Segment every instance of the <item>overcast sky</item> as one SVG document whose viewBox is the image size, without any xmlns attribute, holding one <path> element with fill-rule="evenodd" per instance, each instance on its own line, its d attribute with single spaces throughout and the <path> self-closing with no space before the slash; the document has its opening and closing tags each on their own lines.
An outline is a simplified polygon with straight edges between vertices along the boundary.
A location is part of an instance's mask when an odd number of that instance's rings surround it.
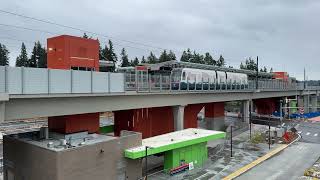
<svg viewBox="0 0 320 180">
<path fill-rule="evenodd" d="M 302 80 L 304 66 L 307 71 L 308 79 L 320 79 L 320 62 L 319 58 L 320 48 L 320 20 L 320 0 L 278 0 L 274 1 L 262 0 L 151 0 L 118 0 L 114 1 L 72 0 L 1 0 L 0 9 L 83 29 L 112 37 L 118 54 L 122 47 L 126 48 L 130 57 L 148 55 L 151 50 L 159 54 L 157 47 L 174 50 L 179 58 L 183 50 L 189 48 L 202 53 L 209 52 L 217 59 L 221 53 L 229 65 L 236 67 L 249 56 L 256 57 L 258 54 L 261 66 L 273 67 L 277 71 L 288 71 L 290 75 Z M 14 65 L 16 57 L 20 50 L 21 43 L 19 40 L 24 40 L 30 52 L 34 41 L 38 40 L 46 46 L 46 39 L 54 34 L 24 30 L 0 25 L 0 43 L 6 44 L 10 51 L 11 60 L 9 64 Z M 44 30 L 59 34 L 82 35 L 83 32 L 5 14 L 0 12 L 0 24 L 6 24 Z M 100 41 L 105 42 L 108 38 L 99 35 Z M 153 47 L 143 46 L 139 43 L 147 44 Z M 13 38 L 17 40 L 4 39 L 8 37 Z"/>
</svg>

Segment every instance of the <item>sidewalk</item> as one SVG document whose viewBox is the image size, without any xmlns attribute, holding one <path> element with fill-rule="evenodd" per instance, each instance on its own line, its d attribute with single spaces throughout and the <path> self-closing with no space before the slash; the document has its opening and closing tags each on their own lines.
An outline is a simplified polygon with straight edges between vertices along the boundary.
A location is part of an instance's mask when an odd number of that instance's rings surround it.
<svg viewBox="0 0 320 180">
<path fill-rule="evenodd" d="M 209 158 L 207 162 L 203 168 L 196 169 L 180 174 L 173 176 L 168 175 L 162 172 L 153 175 L 147 178 L 149 179 L 156 180 L 172 180 L 187 179 L 191 180 L 198 179 L 210 179 L 215 180 L 221 179 L 226 176 L 230 174 L 244 166 L 250 163 L 266 154 L 269 150 L 268 144 L 264 143 L 256 144 L 252 144 L 249 140 L 249 131 L 246 131 L 234 137 L 233 138 L 233 157 L 230 157 L 231 151 L 230 144 L 229 140 L 214 141 L 208 143 L 208 154 Z M 253 131 L 255 131 L 265 129 L 265 126 L 253 125 Z M 271 146 L 271 150 L 280 146 L 276 144 Z"/>
</svg>

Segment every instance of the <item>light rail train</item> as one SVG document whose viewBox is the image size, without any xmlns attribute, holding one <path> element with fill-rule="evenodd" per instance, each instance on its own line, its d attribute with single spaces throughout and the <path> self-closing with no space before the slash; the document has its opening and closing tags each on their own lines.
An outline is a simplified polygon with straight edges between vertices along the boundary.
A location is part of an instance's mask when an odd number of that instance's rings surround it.
<svg viewBox="0 0 320 180">
<path fill-rule="evenodd" d="M 219 71 L 187 68 L 174 68 L 171 73 L 171 83 L 172 89 L 177 90 L 201 90 L 201 89 L 205 90 L 234 89 L 244 89 L 248 88 L 248 75 L 246 74 L 230 72 Z"/>
</svg>

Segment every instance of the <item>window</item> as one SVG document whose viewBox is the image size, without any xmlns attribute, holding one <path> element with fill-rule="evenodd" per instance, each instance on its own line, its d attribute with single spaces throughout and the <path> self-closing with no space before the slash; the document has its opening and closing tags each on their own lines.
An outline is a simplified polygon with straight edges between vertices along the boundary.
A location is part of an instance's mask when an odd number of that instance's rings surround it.
<svg viewBox="0 0 320 180">
<path fill-rule="evenodd" d="M 186 78 L 186 73 L 184 71 L 182 74 L 182 80 L 185 80 Z"/>
</svg>

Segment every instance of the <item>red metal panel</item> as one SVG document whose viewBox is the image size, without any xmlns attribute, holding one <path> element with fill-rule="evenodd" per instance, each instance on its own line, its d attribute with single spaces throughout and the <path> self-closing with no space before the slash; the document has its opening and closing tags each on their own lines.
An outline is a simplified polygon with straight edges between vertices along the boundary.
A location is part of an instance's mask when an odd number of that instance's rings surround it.
<svg viewBox="0 0 320 180">
<path fill-rule="evenodd" d="M 123 130 L 132 130 L 132 126 L 129 125 L 132 124 L 133 114 L 134 111 L 132 110 L 122 110 L 120 111 L 114 111 L 114 132 L 116 136 L 119 136 L 122 129 Z"/>
<path fill-rule="evenodd" d="M 65 35 L 55 37 L 47 39 L 48 54 L 47 56 L 48 68 L 57 69 L 71 69 L 71 67 L 86 67 L 95 68 L 96 71 L 99 71 L 99 44 L 98 40 L 91 39 L 87 39 L 73 36 Z"/>
<path fill-rule="evenodd" d="M 81 114 L 73 115 L 61 116 L 49 117 L 48 120 L 48 126 L 50 130 L 51 131 L 66 134 L 74 133 L 78 132 L 87 131 L 90 133 L 95 133 L 99 132 L 99 113 L 91 113 L 89 114 Z"/>
<path fill-rule="evenodd" d="M 154 108 L 148 108 L 138 109 L 119 111 L 114 111 L 115 121 L 115 135 L 119 136 L 121 130 L 129 130 L 143 133 L 142 134 L 143 138 L 146 138 L 167 133 L 174 131 L 174 121 L 172 107 L 158 107 Z"/>
<path fill-rule="evenodd" d="M 224 102 L 216 102 L 218 103 L 214 103 L 214 117 L 221 117 L 225 116 L 225 109 Z"/>
<path fill-rule="evenodd" d="M 224 106 L 224 102 L 217 102 L 213 103 L 209 103 L 205 104 L 205 117 L 214 118 L 218 117 L 222 117 L 226 115 L 224 113 L 225 111 Z"/>
<path fill-rule="evenodd" d="M 184 110 L 184 128 L 197 128 L 198 126 L 197 120 L 197 116 L 200 111 L 204 106 L 204 104 L 189 104 L 191 105 L 187 105 Z"/>
<path fill-rule="evenodd" d="M 214 117 L 214 103 L 209 103 L 205 104 L 205 117 L 212 118 Z"/>
<path fill-rule="evenodd" d="M 256 109 L 258 114 L 270 115 L 274 112 L 276 111 L 277 103 L 278 100 L 275 98 L 269 98 L 267 99 L 258 99 L 254 100 L 254 105 L 255 103 Z"/>
</svg>

